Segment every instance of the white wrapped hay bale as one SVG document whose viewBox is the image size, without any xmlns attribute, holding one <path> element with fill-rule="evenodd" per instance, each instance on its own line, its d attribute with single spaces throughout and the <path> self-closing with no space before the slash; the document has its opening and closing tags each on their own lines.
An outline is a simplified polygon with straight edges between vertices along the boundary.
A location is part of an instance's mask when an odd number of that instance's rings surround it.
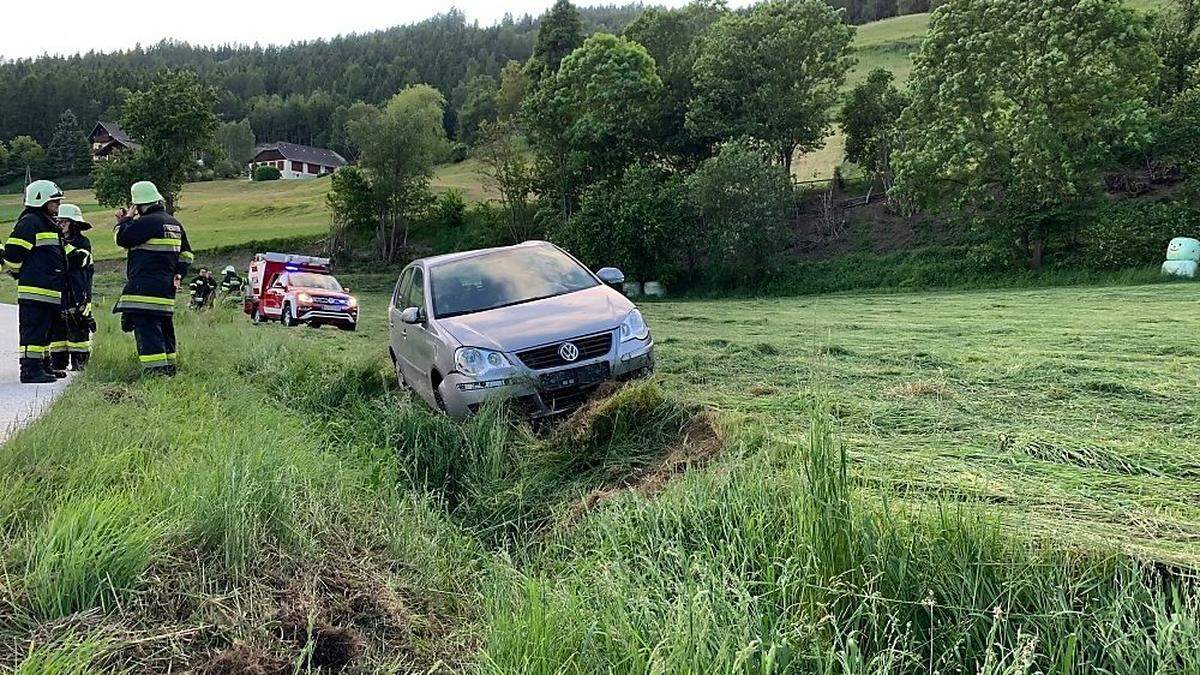
<svg viewBox="0 0 1200 675">
<path fill-rule="evenodd" d="M 1167 261 L 1188 261 L 1196 263 L 1200 263 L 1200 240 L 1184 237 L 1178 237 L 1171 240 L 1168 247 L 1167 256 Z"/>
<path fill-rule="evenodd" d="M 1162 267 L 1162 275 L 1191 279 L 1196 277 L 1197 271 L 1200 266 L 1197 262 L 1190 260 L 1167 260 Z"/>
</svg>

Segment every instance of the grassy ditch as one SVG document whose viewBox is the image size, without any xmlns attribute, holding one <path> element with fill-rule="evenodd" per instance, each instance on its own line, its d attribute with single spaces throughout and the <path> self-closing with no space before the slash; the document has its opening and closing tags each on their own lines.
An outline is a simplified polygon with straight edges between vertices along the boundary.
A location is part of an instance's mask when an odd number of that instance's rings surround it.
<svg viewBox="0 0 1200 675">
<path fill-rule="evenodd" d="M 1200 668 L 1200 616 L 1194 579 L 1184 567 L 1142 562 L 1100 546 L 1010 529 L 985 499 L 938 500 L 881 490 L 838 437 L 858 438 L 845 401 L 836 393 L 788 398 L 786 414 L 767 417 L 699 394 L 676 370 L 704 347 L 672 348 L 672 339 L 710 340 L 697 321 L 684 320 L 685 305 L 650 307 L 662 329 L 664 379 L 612 392 L 561 426 L 535 433 L 495 407 L 462 425 L 434 415 L 394 386 L 379 348 L 380 316 L 357 334 L 250 326 L 231 310 L 179 317 L 184 374 L 173 380 L 139 380 L 129 338 L 104 314 L 93 368 L 42 418 L 0 451 L 0 665 L 25 673 L 194 671 L 199 673 L 398 672 L 843 672 L 1194 672 Z M 722 369 L 730 387 L 750 389 L 719 355 L 697 377 Z M 782 345 L 757 354 L 781 360 L 792 352 Z"/>
</svg>

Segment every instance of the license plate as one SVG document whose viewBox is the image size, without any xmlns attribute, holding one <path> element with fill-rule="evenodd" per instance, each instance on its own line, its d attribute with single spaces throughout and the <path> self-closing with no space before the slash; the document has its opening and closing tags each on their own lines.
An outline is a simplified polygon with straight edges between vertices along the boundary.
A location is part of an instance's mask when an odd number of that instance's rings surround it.
<svg viewBox="0 0 1200 675">
<path fill-rule="evenodd" d="M 610 369 L 608 362 L 603 362 L 566 370 L 543 374 L 539 376 L 540 387 L 544 390 L 554 390 L 577 386 L 584 386 L 599 383 L 609 379 Z"/>
</svg>

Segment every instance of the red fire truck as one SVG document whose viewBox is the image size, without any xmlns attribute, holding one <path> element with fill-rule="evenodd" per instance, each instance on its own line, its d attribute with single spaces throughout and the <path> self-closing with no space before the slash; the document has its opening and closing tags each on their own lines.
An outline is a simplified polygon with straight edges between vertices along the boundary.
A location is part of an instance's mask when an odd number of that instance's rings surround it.
<svg viewBox="0 0 1200 675">
<path fill-rule="evenodd" d="M 304 323 L 311 326 L 334 325 L 341 329 L 351 331 L 356 329 L 359 314 L 358 299 L 351 295 L 349 287 L 343 287 L 331 273 L 331 261 L 327 258 L 269 252 L 256 254 L 250 265 L 244 310 L 255 324 L 276 319 L 288 327 Z"/>
</svg>

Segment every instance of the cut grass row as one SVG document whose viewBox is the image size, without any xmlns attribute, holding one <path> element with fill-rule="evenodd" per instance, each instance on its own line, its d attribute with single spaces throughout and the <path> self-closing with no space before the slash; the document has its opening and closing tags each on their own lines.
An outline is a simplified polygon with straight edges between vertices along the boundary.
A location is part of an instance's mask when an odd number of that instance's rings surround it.
<svg viewBox="0 0 1200 675">
<path fill-rule="evenodd" d="M 130 340 L 104 315 L 93 369 L 42 419 L 0 452 L 0 644 L 6 666 L 27 659 L 27 673 L 55 660 L 155 671 L 210 665 L 215 657 L 300 666 L 349 650 L 353 672 L 405 672 L 433 667 L 509 672 L 1190 672 L 1200 668 L 1200 607 L 1187 568 L 1199 565 L 1195 477 L 1199 355 L 1190 344 L 1198 323 L 1182 311 L 1192 286 L 1135 287 L 648 304 L 646 308 L 660 345 L 661 381 L 626 391 L 576 426 L 536 438 L 491 410 L 463 426 L 435 416 L 392 388 L 382 355 L 385 294 L 364 296 L 365 325 L 359 334 L 250 326 L 232 311 L 179 317 L 184 375 L 174 380 L 138 381 Z M 655 459 L 696 409 L 718 411 L 724 454 L 651 492 L 619 488 Z M 1159 564 L 1145 567 L 1115 548 Z"/>
</svg>

